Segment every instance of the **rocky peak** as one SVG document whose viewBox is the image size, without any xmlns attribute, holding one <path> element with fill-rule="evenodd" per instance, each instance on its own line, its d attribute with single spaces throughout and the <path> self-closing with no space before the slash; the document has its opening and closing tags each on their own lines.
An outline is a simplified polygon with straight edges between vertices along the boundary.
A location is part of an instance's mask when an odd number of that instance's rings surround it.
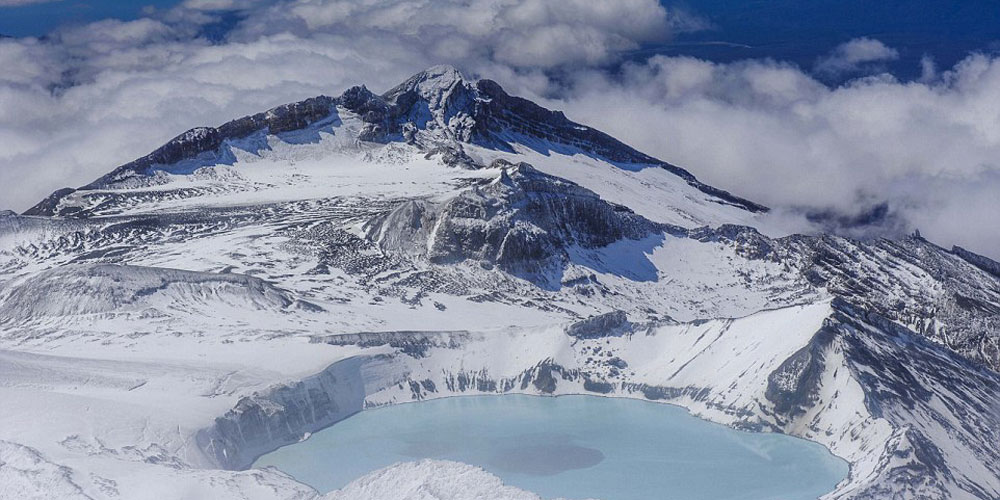
<svg viewBox="0 0 1000 500">
<path fill-rule="evenodd" d="M 350 88 L 344 92 L 338 100 L 338 103 L 345 108 L 360 115 L 364 121 L 374 121 L 383 119 L 389 110 L 389 106 L 383 98 L 373 93 L 366 86 L 363 85 Z"/>
<path fill-rule="evenodd" d="M 640 152 L 605 133 L 569 120 L 563 112 L 546 109 L 527 99 L 509 95 L 497 82 L 486 79 L 470 81 L 452 66 L 435 66 L 414 76 L 382 96 L 386 103 L 393 108 L 394 124 L 387 124 L 387 131 L 398 132 L 409 142 L 420 142 L 421 135 L 442 136 L 447 139 L 476 144 L 489 148 L 510 151 L 515 149 L 511 142 L 523 139 L 527 144 L 541 140 L 567 149 L 598 156 L 614 163 L 637 164 L 666 169 L 696 188 L 726 203 L 754 212 L 765 212 L 768 208 L 699 182 L 689 171 Z"/>
<path fill-rule="evenodd" d="M 274 108 L 268 111 L 234 120 L 217 128 L 201 127 L 189 130 L 148 155 L 117 168 L 81 189 L 87 190 L 104 188 L 135 176 L 150 175 L 157 169 L 205 154 L 218 153 L 227 140 L 240 139 L 259 132 L 274 134 L 303 129 L 330 116 L 338 106 L 357 114 L 365 124 L 358 133 L 358 140 L 370 142 L 408 142 L 428 152 L 438 150 L 461 150 L 461 144 L 469 143 L 496 150 L 513 151 L 516 146 L 554 148 L 568 153 L 580 153 L 601 157 L 611 162 L 667 169 L 692 186 L 716 198 L 721 203 L 737 206 L 752 212 L 766 211 L 766 208 L 702 183 L 685 170 L 644 154 L 604 133 L 569 120 L 562 112 L 549 110 L 526 99 L 507 94 L 499 84 L 490 80 L 469 81 L 453 66 L 442 65 L 433 67 L 419 73 L 382 95 L 375 94 L 363 86 L 351 87 L 338 98 L 321 96 Z M 73 215 L 60 208 L 60 201 L 75 190 L 68 188 L 55 193 L 25 213 L 32 215 Z"/>
<path fill-rule="evenodd" d="M 442 140 L 455 140 L 461 142 L 474 142 L 476 124 L 480 106 L 480 98 L 474 86 L 465 79 L 458 70 L 451 66 L 444 65 L 433 67 L 415 75 L 400 85 L 382 95 L 385 101 L 395 108 L 396 122 L 394 127 L 404 132 L 405 139 L 410 142 L 419 142 L 436 143 Z"/>
<path fill-rule="evenodd" d="M 414 75 L 401 84 L 382 95 L 387 101 L 396 104 L 400 96 L 412 93 L 428 103 L 432 109 L 441 106 L 458 87 L 465 87 L 470 88 L 471 86 L 464 77 L 455 67 L 448 65 L 437 65 Z"/>
<path fill-rule="evenodd" d="M 500 168 L 500 175 L 480 190 L 493 198 L 511 201 L 532 196 L 570 196 L 576 198 L 589 198 L 600 199 L 596 194 L 569 181 L 540 172 L 528 163 L 522 162 L 515 164 L 501 159 L 493 162 L 492 168 Z"/>
</svg>

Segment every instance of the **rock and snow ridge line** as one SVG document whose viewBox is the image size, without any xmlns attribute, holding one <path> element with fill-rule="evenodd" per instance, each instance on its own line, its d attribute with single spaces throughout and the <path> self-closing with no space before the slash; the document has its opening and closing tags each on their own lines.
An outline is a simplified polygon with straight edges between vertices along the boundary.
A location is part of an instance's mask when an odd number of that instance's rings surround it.
<svg viewBox="0 0 1000 500">
<path fill-rule="evenodd" d="M 571 325 L 528 331 L 439 333 L 434 341 L 412 343 L 409 333 L 364 334 L 331 342 L 363 343 L 367 347 L 313 377 L 243 397 L 235 408 L 198 436 L 198 444 L 230 468 L 245 468 L 258 453 L 293 442 L 364 407 L 465 394 L 594 394 L 640 398 L 682 405 L 703 418 L 747 429 L 780 431 L 818 441 L 852 462 L 851 476 L 826 498 L 934 498 L 991 498 L 989 462 L 983 462 L 978 477 L 969 477 L 970 462 L 955 470 L 947 463 L 966 456 L 960 449 L 938 449 L 934 432 L 957 432 L 966 436 L 954 444 L 984 448 L 989 444 L 975 439 L 995 431 L 997 422 L 982 422 L 983 429 L 941 428 L 977 405 L 997 405 L 996 396 L 983 390 L 998 382 L 996 373 L 973 371 L 979 379 L 961 380 L 971 367 L 961 358 L 951 357 L 947 387 L 928 387 L 935 394 L 952 402 L 943 407 L 921 393 L 925 389 L 906 380 L 910 375 L 902 363 L 879 367 L 880 359 L 897 359 L 901 355 L 941 368 L 942 350 L 899 327 L 884 334 L 885 320 L 857 311 L 842 301 L 759 313 L 743 319 L 660 325 L 634 325 L 608 320 L 619 327 L 596 331 Z M 270 471 L 251 471 L 229 478 L 220 470 L 201 480 L 241 482 L 243 495 L 223 498 L 318 498 Z M 423 465 L 396 465 L 404 470 L 377 472 L 331 495 L 358 494 L 357 488 L 388 488 L 443 479 L 405 471 Z M 43 494 L 56 486 L 80 492 L 79 498 L 116 498 L 112 495 L 83 494 L 71 472 L 28 449 L 32 470 L 53 470 L 53 482 L 41 485 Z M 879 413 L 859 412 L 868 398 Z M 261 486 L 273 493 L 243 497 Z M 505 498 L 499 491 L 487 490 L 485 498 Z M 35 482 L 11 482 L 15 486 L 37 486 Z M 889 358 L 875 353 L 888 350 L 897 353 Z"/>
<path fill-rule="evenodd" d="M 134 176 L 150 175 L 158 168 L 197 158 L 203 154 L 217 152 L 228 141 L 243 139 L 257 133 L 278 134 L 300 130 L 335 116 L 338 105 L 361 116 L 366 125 L 358 139 L 382 143 L 401 141 L 418 144 L 429 152 L 446 151 L 453 155 L 456 163 L 468 163 L 468 158 L 461 152 L 462 144 L 471 144 L 504 151 L 513 151 L 510 141 L 523 139 L 569 150 L 577 149 L 614 163 L 660 167 L 676 175 L 695 188 L 725 204 L 753 212 L 766 212 L 768 208 L 700 182 L 687 170 L 642 153 L 604 133 L 571 121 L 562 112 L 548 110 L 526 99 L 508 95 L 495 81 L 485 79 L 469 82 L 452 66 L 435 66 L 414 76 L 380 96 L 361 86 L 350 88 L 339 97 L 318 96 L 231 121 L 218 127 L 198 127 L 183 133 L 148 155 L 116 168 L 100 178 L 80 188 L 65 188 L 58 190 L 26 211 L 24 215 L 73 215 L 72 211 L 59 211 L 59 201 L 74 192 L 104 188 Z M 439 132 L 431 141 L 423 141 L 417 137 L 419 131 Z"/>
</svg>

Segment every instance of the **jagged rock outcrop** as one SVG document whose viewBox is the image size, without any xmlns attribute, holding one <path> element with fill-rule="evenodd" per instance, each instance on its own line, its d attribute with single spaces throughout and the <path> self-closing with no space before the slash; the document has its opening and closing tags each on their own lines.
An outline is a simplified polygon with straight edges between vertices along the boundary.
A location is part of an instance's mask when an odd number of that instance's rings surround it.
<svg viewBox="0 0 1000 500">
<path fill-rule="evenodd" d="M 958 246 L 953 246 L 952 253 L 956 255 L 977 267 L 999 278 L 1000 278 L 1000 263 L 981 255 L 972 252 Z"/>
<path fill-rule="evenodd" d="M 365 383 L 361 371 L 366 361 L 364 358 L 351 358 L 333 364 L 321 373 L 292 384 L 282 385 L 242 398 L 234 408 L 216 419 L 213 426 L 198 433 L 197 444 L 218 466 L 230 469 L 244 469 L 249 467 L 257 457 L 281 446 L 297 442 L 310 433 L 329 426 L 363 409 L 365 396 Z"/>
<path fill-rule="evenodd" d="M 624 311 L 613 311 L 588 318 L 574 323 L 568 326 L 566 330 L 567 335 L 577 338 L 586 339 L 592 339 L 613 336 L 618 336 L 631 333 L 633 326 Z"/>
<path fill-rule="evenodd" d="M 1000 279 L 918 236 L 896 241 L 881 239 L 865 242 L 827 236 L 807 240 L 794 237 L 780 241 L 782 245 L 790 243 L 795 252 L 805 257 L 803 271 L 815 284 L 825 287 L 838 296 L 908 327 L 917 333 L 996 370 L 1000 368 Z"/>
<path fill-rule="evenodd" d="M 911 329 L 916 333 L 995 370 L 1000 370 L 1000 275 L 993 272 L 994 261 L 959 248 L 948 251 L 918 236 L 913 236 L 897 240 L 879 239 L 864 241 L 828 235 L 810 236 L 796 235 L 775 239 L 764 236 L 754 228 L 724 224 L 718 228 L 701 228 L 685 232 L 689 237 L 706 242 L 720 242 L 731 246 L 742 256 L 750 259 L 781 263 L 794 269 L 814 286 L 821 288 L 850 303 L 879 314 Z"/>
<path fill-rule="evenodd" d="M 550 280 L 570 258 L 568 250 L 575 246 L 586 249 L 600 248 L 624 239 L 637 240 L 663 230 L 663 226 L 644 219 L 626 208 L 606 202 L 592 192 L 570 182 L 542 173 L 525 163 L 514 165 L 498 160 L 501 175 L 486 186 L 476 186 L 443 203 L 436 204 L 424 201 L 406 202 L 372 227 L 371 236 L 386 252 L 427 258 L 432 263 L 447 264 L 468 260 L 499 268 L 512 274 L 542 281 Z"/>
</svg>

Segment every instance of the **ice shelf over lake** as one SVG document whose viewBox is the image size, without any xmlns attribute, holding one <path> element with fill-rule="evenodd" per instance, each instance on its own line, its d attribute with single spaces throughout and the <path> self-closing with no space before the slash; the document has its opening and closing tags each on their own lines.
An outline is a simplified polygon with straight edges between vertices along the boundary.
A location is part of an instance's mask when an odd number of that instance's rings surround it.
<svg viewBox="0 0 1000 500">
<path fill-rule="evenodd" d="M 509 484 L 538 493 L 544 497 L 599 498 L 606 500 L 673 499 L 814 499 L 831 490 L 848 473 L 848 465 L 817 444 L 783 435 L 743 432 L 695 418 L 679 407 L 633 400 L 587 396 L 542 397 L 509 395 L 449 398 L 364 411 L 321 432 L 300 443 L 284 447 L 257 460 L 255 467 L 275 466 L 323 492 L 341 488 L 359 476 L 394 463 L 430 458 L 453 460 L 483 467 Z"/>
</svg>

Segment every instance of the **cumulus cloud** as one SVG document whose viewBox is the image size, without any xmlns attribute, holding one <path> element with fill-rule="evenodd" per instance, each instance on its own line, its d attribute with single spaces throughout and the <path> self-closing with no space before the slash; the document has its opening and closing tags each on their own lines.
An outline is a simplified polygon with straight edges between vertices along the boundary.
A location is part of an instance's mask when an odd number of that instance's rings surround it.
<svg viewBox="0 0 1000 500">
<path fill-rule="evenodd" d="M 897 50 L 890 47 L 878 40 L 866 37 L 861 37 L 849 41 L 838 46 L 826 57 L 818 61 L 816 67 L 817 72 L 835 76 L 865 71 L 869 72 L 882 69 L 879 63 L 895 60 L 899 58 L 899 54 Z"/>
<path fill-rule="evenodd" d="M 831 89 L 794 67 L 769 61 L 716 64 L 689 58 L 654 57 L 647 63 L 627 66 L 620 77 L 613 78 L 602 72 L 587 72 L 574 83 L 574 94 L 559 105 L 570 110 L 570 116 L 624 138 L 642 150 L 689 168 L 707 182 L 777 208 L 805 213 L 834 215 L 824 222 L 855 219 L 885 205 L 881 226 L 852 229 L 854 236 L 871 229 L 892 235 L 916 229 L 942 243 L 966 245 L 997 257 L 1000 238 L 1000 205 L 994 201 L 1000 190 L 1000 60 L 974 54 L 934 81 L 902 83 L 890 78 L 865 78 Z"/>
<path fill-rule="evenodd" d="M 245 39 L 285 30 L 303 36 L 318 32 L 386 37 L 417 45 L 436 57 L 450 57 L 459 62 L 487 59 L 512 66 L 549 68 L 562 66 L 603 64 L 615 59 L 621 51 L 636 48 L 643 42 L 663 40 L 674 30 L 698 28 L 687 16 L 672 16 L 656 0 L 619 0 L 615 2 L 596 2 L 588 0 L 564 0 L 557 2 L 542 0 L 391 0 L 367 2 L 316 0 L 289 0 L 270 5 L 249 19 L 232 35 L 233 39 Z"/>
<path fill-rule="evenodd" d="M 510 90 L 566 112 L 570 118 L 598 127 L 655 156 L 685 166 L 705 181 L 775 208 L 774 225 L 789 230 L 832 228 L 852 234 L 896 234 L 918 228 L 925 236 L 1000 258 L 1000 205 L 993 201 L 1000 188 L 1000 60 L 975 54 L 950 70 L 940 71 L 927 59 L 921 81 L 901 83 L 885 73 L 832 88 L 798 67 L 770 60 L 719 64 L 683 57 L 657 57 L 608 69 L 608 64 L 620 62 L 623 51 L 663 39 L 672 31 L 704 27 L 694 18 L 666 10 L 655 0 L 624 0 L 616 2 L 517 0 L 373 0 L 362 2 L 331 0 L 188 0 L 180 7 L 132 22 L 106 21 L 57 31 L 44 39 L 0 39 L 0 130 L 0 206 L 23 210 L 58 187 L 81 185 L 145 153 L 192 126 L 216 124 L 273 106 L 319 94 L 336 95 L 354 83 L 385 90 L 413 73 L 436 63 L 453 63 L 470 74 L 496 79 Z M 899 56 L 879 41 L 861 38 L 837 48 L 823 63 L 850 72 Z M 241 11 L 221 41 L 203 35 L 211 27 L 226 22 L 226 9 Z M 881 214 L 877 225 L 850 229 L 842 221 L 867 219 L 864 214 Z"/>
<path fill-rule="evenodd" d="M 199 10 L 229 10 L 245 8 L 253 5 L 246 0 L 186 0 L 182 3 L 182 7 Z"/>
</svg>

